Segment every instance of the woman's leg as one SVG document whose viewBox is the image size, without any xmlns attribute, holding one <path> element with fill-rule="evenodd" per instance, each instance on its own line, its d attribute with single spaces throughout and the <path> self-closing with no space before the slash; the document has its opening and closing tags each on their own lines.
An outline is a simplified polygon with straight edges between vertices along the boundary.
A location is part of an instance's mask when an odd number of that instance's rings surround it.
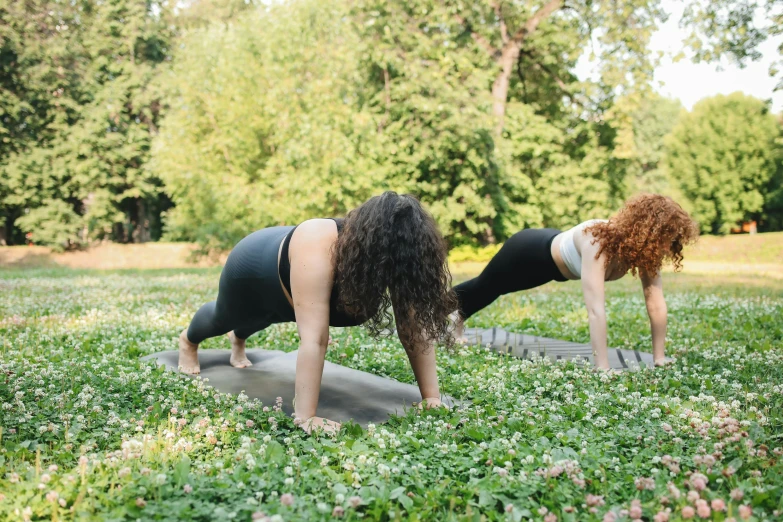
<svg viewBox="0 0 783 522">
<path fill-rule="evenodd" d="M 492 259 L 479 276 L 454 287 L 459 301 L 461 320 L 465 320 L 489 305 L 502 295 L 543 285 L 553 280 L 553 268 L 557 270 L 549 250 L 551 240 L 559 231 L 552 229 L 529 229 L 518 232 L 506 241 L 501 249 Z"/>
<path fill-rule="evenodd" d="M 182 332 L 180 339 L 180 367 L 184 373 L 200 373 L 197 354 L 198 345 L 205 339 L 224 335 L 238 328 L 235 336 L 242 340 L 261 329 L 273 319 L 293 317 L 293 311 L 282 290 L 278 274 L 278 250 L 283 238 L 295 227 L 272 227 L 252 233 L 239 242 L 229 255 L 220 277 L 217 301 L 204 304 L 194 316 L 187 330 Z M 235 366 L 244 367 L 251 365 L 244 352 L 244 342 L 236 342 L 236 350 L 232 339 L 232 349 L 235 353 L 232 362 Z"/>
<path fill-rule="evenodd" d="M 228 334 L 232 349 L 230 360 L 231 365 L 238 368 L 245 368 L 253 365 L 246 355 L 246 339 L 267 327 L 268 323 L 264 322 L 240 326 L 236 328 Z"/>
<path fill-rule="evenodd" d="M 194 374 L 200 373 L 200 368 L 198 360 L 198 346 L 204 339 L 224 335 L 232 329 L 224 314 L 219 311 L 223 308 L 218 306 L 218 301 L 212 301 L 202 306 L 195 314 L 188 328 L 181 333 L 179 341 L 179 370 L 185 373 Z"/>
</svg>

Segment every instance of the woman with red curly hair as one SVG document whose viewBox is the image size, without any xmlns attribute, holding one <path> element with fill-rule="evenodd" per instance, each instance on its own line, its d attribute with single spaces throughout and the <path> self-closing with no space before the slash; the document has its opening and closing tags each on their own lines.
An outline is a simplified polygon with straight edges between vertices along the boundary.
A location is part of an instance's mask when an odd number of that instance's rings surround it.
<svg viewBox="0 0 783 522">
<path fill-rule="evenodd" d="M 598 368 L 608 369 L 607 336 L 604 290 L 605 282 L 617 280 L 630 273 L 641 280 L 651 326 L 654 362 L 657 366 L 665 363 L 665 341 L 667 325 L 667 309 L 662 290 L 661 270 L 664 262 L 671 261 L 676 272 L 681 269 L 683 246 L 698 239 L 698 225 L 672 198 L 651 194 L 643 194 L 630 199 L 616 215 L 608 220 L 589 220 L 563 232 L 556 229 L 528 229 L 517 233 L 507 241 L 479 276 L 454 287 L 460 304 L 456 337 L 462 337 L 461 331 L 464 321 L 502 295 L 539 286 L 552 281 L 581 280 L 588 315 L 591 341 Z"/>
</svg>

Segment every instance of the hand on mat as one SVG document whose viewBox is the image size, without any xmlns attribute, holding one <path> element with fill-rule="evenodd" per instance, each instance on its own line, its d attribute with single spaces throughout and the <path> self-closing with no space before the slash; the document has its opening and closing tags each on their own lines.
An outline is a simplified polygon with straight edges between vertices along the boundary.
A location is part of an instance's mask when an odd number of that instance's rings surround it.
<svg viewBox="0 0 783 522">
<path fill-rule="evenodd" d="M 422 402 L 417 405 L 419 409 L 429 409 L 438 407 L 442 407 L 448 409 L 449 409 L 448 405 L 444 404 L 438 396 L 434 398 L 424 398 Z"/>
<path fill-rule="evenodd" d="M 327 434 L 336 434 L 341 429 L 341 424 L 330 420 L 315 416 L 303 421 L 296 419 L 295 423 L 299 425 L 303 430 L 309 434 L 311 434 L 316 430 L 320 429 Z"/>
</svg>

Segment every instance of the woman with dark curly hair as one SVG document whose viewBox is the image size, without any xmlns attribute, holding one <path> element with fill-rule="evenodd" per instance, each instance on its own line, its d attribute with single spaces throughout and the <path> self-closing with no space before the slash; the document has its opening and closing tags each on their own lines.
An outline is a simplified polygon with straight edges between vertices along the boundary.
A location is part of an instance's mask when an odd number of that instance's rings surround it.
<svg viewBox="0 0 783 522">
<path fill-rule="evenodd" d="M 604 282 L 618 280 L 628 273 L 640 277 L 651 326 L 654 364 L 665 364 L 665 341 L 667 325 L 667 310 L 662 289 L 661 269 L 665 261 L 671 261 L 676 272 L 681 269 L 683 246 L 698 239 L 698 226 L 680 206 L 669 197 L 644 193 L 629 200 L 617 214 L 608 220 L 592 220 L 584 222 L 564 232 L 556 229 L 528 229 L 517 233 L 507 241 L 479 276 L 455 287 L 459 302 L 457 337 L 461 337 L 464 321 L 502 295 L 543 285 L 551 281 L 581 280 L 584 297 L 588 312 L 590 336 L 597 367 L 608 370 L 607 335 L 604 292 Z"/>
<path fill-rule="evenodd" d="M 441 405 L 432 341 L 442 340 L 448 343 L 449 315 L 457 306 L 447 262 L 447 247 L 434 220 L 413 196 L 385 192 L 349 212 L 344 219 L 310 219 L 297 226 L 271 227 L 254 232 L 239 242 L 230 254 L 221 274 L 217 300 L 203 305 L 179 338 L 179 368 L 186 373 L 200 373 L 197 350 L 203 339 L 228 334 L 232 346 L 231 365 L 242 368 L 252 365 L 245 355 L 245 340 L 273 323 L 296 322 L 300 338 L 295 385 L 295 415 L 307 432 L 319 426 L 330 431 L 340 426 L 315 417 L 330 326 L 343 327 L 365 325 L 375 337 L 390 329 L 394 319 L 399 337 L 407 353 L 424 401 L 428 407 Z"/>
</svg>

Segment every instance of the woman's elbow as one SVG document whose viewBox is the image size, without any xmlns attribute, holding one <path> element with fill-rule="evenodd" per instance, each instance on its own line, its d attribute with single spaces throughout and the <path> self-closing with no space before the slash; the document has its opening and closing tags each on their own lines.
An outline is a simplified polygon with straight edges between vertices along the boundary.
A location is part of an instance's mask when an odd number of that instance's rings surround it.
<svg viewBox="0 0 783 522">
<path fill-rule="evenodd" d="M 668 312 L 667 306 L 665 302 L 660 303 L 651 303 L 647 305 L 647 309 L 649 317 L 666 317 Z"/>
<path fill-rule="evenodd" d="M 605 309 L 600 307 L 591 307 L 589 305 L 587 309 L 589 321 L 606 321 L 606 316 Z"/>
</svg>

